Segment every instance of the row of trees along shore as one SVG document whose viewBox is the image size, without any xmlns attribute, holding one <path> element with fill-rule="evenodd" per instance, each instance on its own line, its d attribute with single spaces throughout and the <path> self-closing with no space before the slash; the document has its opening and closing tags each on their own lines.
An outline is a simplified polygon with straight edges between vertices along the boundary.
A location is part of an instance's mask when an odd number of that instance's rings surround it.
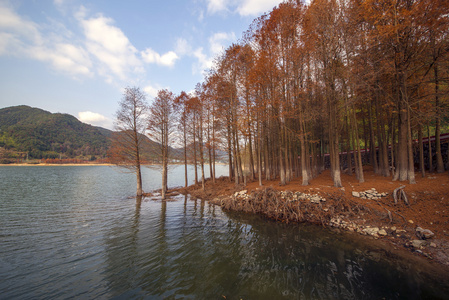
<svg viewBox="0 0 449 300">
<path fill-rule="evenodd" d="M 397 180 L 415 183 L 415 169 L 413 140 L 417 135 L 420 171 L 424 177 L 426 159 L 432 170 L 432 157 L 424 157 L 422 138 L 433 130 L 436 137 L 436 171 L 444 172 L 440 138 L 441 128 L 447 127 L 448 113 L 449 37 L 449 0 L 313 0 L 308 6 L 299 1 L 285 1 L 271 11 L 254 20 L 239 42 L 228 47 L 217 57 L 202 83 L 198 83 L 193 94 L 182 92 L 177 96 L 166 90 L 160 91 L 140 132 L 137 127 L 132 137 L 137 141 L 147 128 L 152 132 L 150 136 L 161 142 L 161 151 L 165 151 L 174 130 L 184 149 L 184 160 L 201 164 L 203 180 L 205 159 L 211 164 L 211 177 L 214 181 L 215 154 L 218 149 L 227 152 L 230 179 L 239 184 L 246 180 L 279 179 L 281 185 L 288 183 L 294 176 L 302 177 L 302 184 L 306 185 L 326 167 L 324 156 L 328 153 L 332 179 L 336 187 L 341 187 L 341 152 L 348 152 L 347 172 L 354 172 L 360 183 L 364 181 L 361 148 L 372 149 L 378 147 L 378 151 L 369 151 L 369 162 L 376 173 Z M 166 115 L 171 117 L 165 119 L 154 117 Z M 199 180 L 195 169 L 195 184 Z M 186 149 L 194 149 L 190 155 Z M 118 113 L 119 123 L 123 120 Z M 166 102 L 170 108 L 163 108 Z"/>
</svg>

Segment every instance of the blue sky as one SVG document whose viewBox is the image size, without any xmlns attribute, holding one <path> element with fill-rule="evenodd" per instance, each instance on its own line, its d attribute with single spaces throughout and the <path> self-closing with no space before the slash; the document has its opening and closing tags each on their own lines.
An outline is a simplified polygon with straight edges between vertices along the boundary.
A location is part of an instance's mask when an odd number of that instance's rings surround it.
<svg viewBox="0 0 449 300">
<path fill-rule="evenodd" d="M 70 113 L 86 123 L 110 128 L 125 86 L 140 86 L 147 94 L 150 103 L 160 88 L 167 88 L 177 94 L 183 91 L 191 91 L 203 78 L 204 71 L 210 67 L 214 57 L 232 43 L 238 41 L 254 19 L 279 4 L 281 0 L 168 0 L 163 1 L 147 0 L 131 0 L 127 1 L 113 0 L 84 1 L 78 0 L 18 0 L 10 1 L 0 0 L 0 108 L 24 104 L 53 112 Z"/>
</svg>

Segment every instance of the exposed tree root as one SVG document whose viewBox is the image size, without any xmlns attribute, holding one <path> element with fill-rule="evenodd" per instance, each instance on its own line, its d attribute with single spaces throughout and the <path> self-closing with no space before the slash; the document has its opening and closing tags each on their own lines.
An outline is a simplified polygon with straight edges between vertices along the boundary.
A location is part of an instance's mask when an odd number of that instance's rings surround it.
<svg viewBox="0 0 449 300">
<path fill-rule="evenodd" d="M 235 194 L 230 198 L 222 199 L 220 205 L 227 210 L 238 211 L 261 214 L 271 219 L 288 223 L 291 222 L 306 222 L 320 224 L 325 226 L 329 224 L 332 217 L 339 215 L 355 216 L 362 212 L 371 212 L 368 208 L 356 202 L 349 200 L 343 200 L 342 196 L 328 195 L 325 202 L 318 203 L 314 203 L 309 200 L 302 200 L 295 198 L 295 194 L 291 192 L 279 192 L 271 188 L 266 188 L 263 190 L 254 192 L 250 194 Z"/>
</svg>

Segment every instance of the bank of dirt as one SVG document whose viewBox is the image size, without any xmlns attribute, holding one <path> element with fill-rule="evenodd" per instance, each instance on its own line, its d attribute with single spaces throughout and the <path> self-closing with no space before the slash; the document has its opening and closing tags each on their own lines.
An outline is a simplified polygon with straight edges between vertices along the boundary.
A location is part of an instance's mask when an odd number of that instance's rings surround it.
<svg viewBox="0 0 449 300">
<path fill-rule="evenodd" d="M 416 184 L 392 181 L 390 177 L 383 177 L 375 174 L 367 168 L 364 172 L 365 182 L 360 184 L 353 175 L 342 174 L 343 188 L 334 187 L 329 171 L 324 172 L 312 180 L 308 186 L 302 186 L 301 178 L 296 178 L 284 186 L 280 186 L 278 181 L 263 181 L 263 187 L 256 181 L 237 186 L 226 177 L 217 178 L 215 184 L 207 179 L 204 192 L 200 184 L 178 190 L 194 197 L 208 200 L 226 209 L 260 214 L 279 222 L 307 222 L 359 233 L 388 243 L 400 249 L 408 249 L 416 255 L 425 257 L 449 267 L 449 177 L 447 173 L 439 174 L 432 173 L 423 178 L 417 174 Z M 403 198 L 394 203 L 393 191 L 402 186 L 408 201 L 407 205 Z M 418 227 L 430 231 L 435 235 L 427 239 L 417 232 Z M 362 198 L 365 191 L 380 196 L 367 199 Z"/>
</svg>

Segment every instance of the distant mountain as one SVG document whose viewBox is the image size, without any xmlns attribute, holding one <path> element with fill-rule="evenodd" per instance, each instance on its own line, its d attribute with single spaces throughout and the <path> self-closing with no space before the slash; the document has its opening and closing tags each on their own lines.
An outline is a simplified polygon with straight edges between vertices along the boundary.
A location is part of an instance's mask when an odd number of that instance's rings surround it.
<svg viewBox="0 0 449 300">
<path fill-rule="evenodd" d="M 68 114 L 53 113 L 37 108 L 22 105 L 0 109 L 0 159 L 5 157 L 6 152 L 12 158 L 23 157 L 27 155 L 31 158 L 41 159 L 42 158 L 87 158 L 91 157 L 106 158 L 110 143 L 110 138 L 113 131 L 100 127 L 92 126 L 81 122 L 73 116 Z M 143 148 L 146 153 L 147 157 L 157 160 L 155 154 L 160 144 L 157 143 L 146 137 Z M 176 159 L 181 156 L 181 150 L 171 148 L 171 157 Z"/>
<path fill-rule="evenodd" d="M 54 113 L 54 114 L 44 110 L 23 105 L 0 109 L 0 147 L 16 151 L 27 152 L 30 158 L 57 158 L 62 156 L 70 158 L 90 155 L 105 156 L 110 143 L 108 137 L 112 131 L 105 129 L 92 126 L 81 122 L 73 116 L 68 114 Z"/>
</svg>

